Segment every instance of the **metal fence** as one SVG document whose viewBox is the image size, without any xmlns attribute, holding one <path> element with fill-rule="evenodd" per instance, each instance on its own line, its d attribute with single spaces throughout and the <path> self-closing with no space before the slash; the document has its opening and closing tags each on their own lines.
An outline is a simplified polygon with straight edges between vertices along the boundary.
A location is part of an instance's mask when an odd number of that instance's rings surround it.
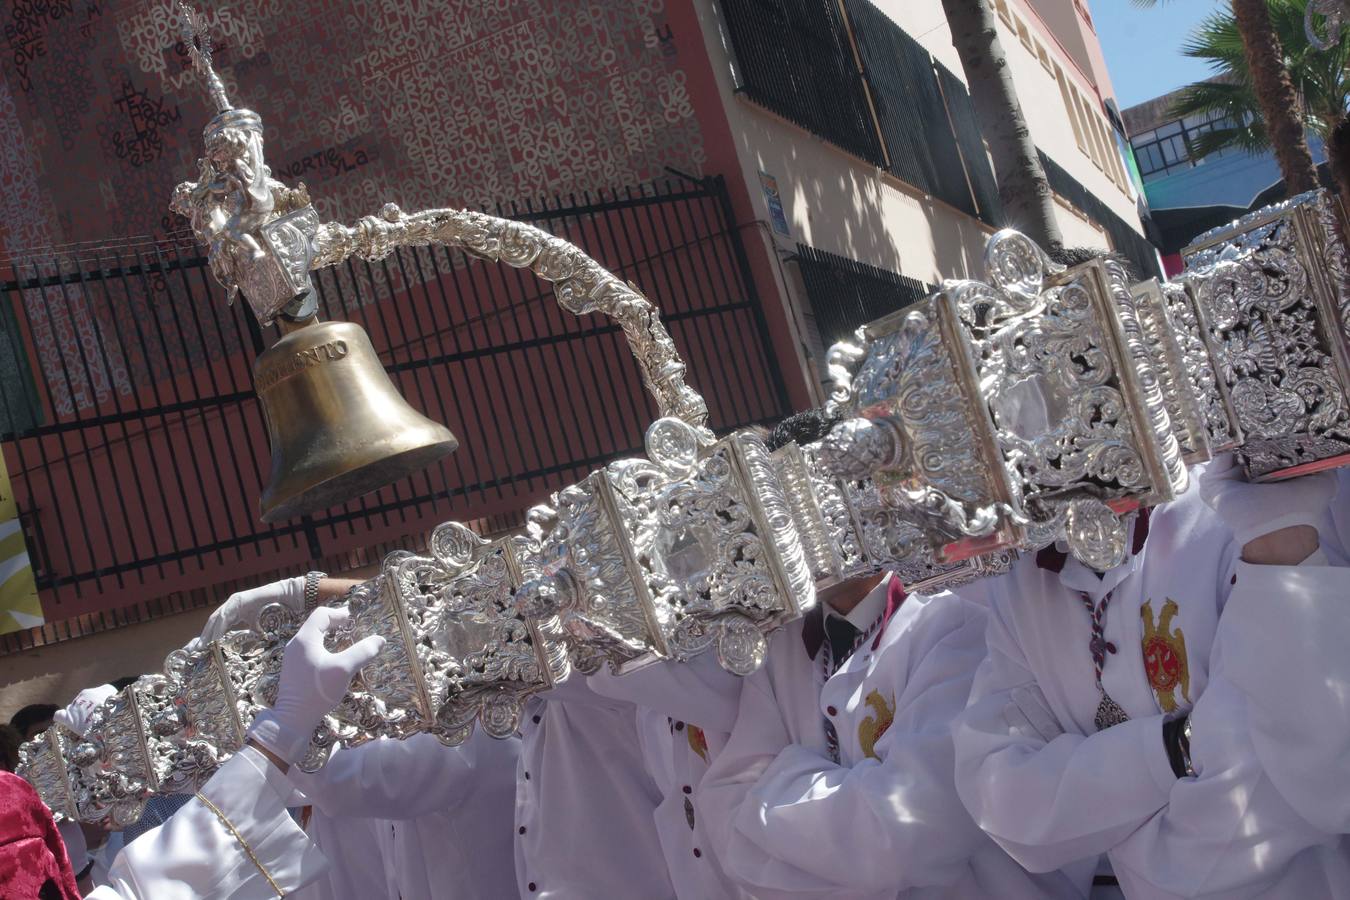
<svg viewBox="0 0 1350 900">
<path fill-rule="evenodd" d="M 735 90 L 801 127 L 880 167 L 885 164 L 885 154 L 869 106 L 863 79 L 854 59 L 848 23 L 837 0 L 730 0 L 722 5 L 734 54 Z"/>
<path fill-rule="evenodd" d="M 70 617 L 288 566 L 300 572 L 307 562 L 425 531 L 440 521 L 511 517 L 614 456 L 636 452 L 654 411 L 621 331 L 606 318 L 576 318 L 558 308 L 548 285 L 517 269 L 474 262 L 444 249 L 405 249 L 374 265 L 352 261 L 316 273 L 323 318 L 351 320 L 367 329 L 394 381 L 413 407 L 452 427 L 462 447 L 439 465 L 320 516 L 265 527 L 258 519 L 257 498 L 267 476 L 267 432 L 252 388 L 251 361 L 272 340 L 239 305 L 229 307 L 194 246 L 156 240 L 12 264 L 2 284 L 0 363 L 4 448 L 48 620 Z M 712 178 L 561 197 L 491 210 L 565 236 L 653 298 L 689 368 L 688 379 L 708 400 L 714 430 L 773 420 L 788 412 L 787 396 L 722 179 Z"/>
<path fill-rule="evenodd" d="M 753 101 L 923 191 L 991 225 L 1001 225 L 1002 215 L 995 178 L 964 82 L 940 65 L 918 42 L 868 0 L 766 0 L 727 0 L 722 4 L 733 49 L 736 88 Z"/>
<path fill-rule="evenodd" d="M 1150 242 L 1044 152 L 1038 149 L 1038 155 L 1052 190 L 1085 214 L 1106 232 L 1114 250 L 1130 260 L 1135 270 L 1136 277 L 1144 279 L 1162 276 L 1156 249 Z"/>
<path fill-rule="evenodd" d="M 858 327 L 923 299 L 936 289 L 915 279 L 820 250 L 799 243 L 795 257 L 802 276 L 822 350 L 839 341 L 850 338 Z"/>
</svg>

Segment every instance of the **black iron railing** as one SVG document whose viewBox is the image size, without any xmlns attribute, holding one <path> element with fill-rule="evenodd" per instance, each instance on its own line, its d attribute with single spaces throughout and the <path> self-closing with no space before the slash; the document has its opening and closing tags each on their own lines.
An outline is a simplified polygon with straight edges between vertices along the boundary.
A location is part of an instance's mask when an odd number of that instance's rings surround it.
<svg viewBox="0 0 1350 900">
<path fill-rule="evenodd" d="M 1051 189 L 1070 203 L 1106 231 L 1114 250 L 1129 259 L 1136 271 L 1135 276 L 1142 279 L 1161 277 L 1162 273 L 1158 261 L 1156 248 L 1144 237 L 1072 176 L 1042 150 L 1037 151 Z"/>
<path fill-rule="evenodd" d="M 917 280 L 798 243 L 795 259 L 798 264 L 823 348 L 850 337 L 859 326 L 908 306 L 929 295 L 934 289 Z"/>
<path fill-rule="evenodd" d="M 759 104 L 879 167 L 885 159 L 853 54 L 848 27 L 837 0 L 727 0 L 722 5 L 734 52 L 736 89 Z"/>
<path fill-rule="evenodd" d="M 441 520 L 509 517 L 613 457 L 637 451 L 654 410 L 620 329 L 599 317 L 576 318 L 559 308 L 548 285 L 519 270 L 472 261 L 444 249 L 404 249 L 374 264 L 352 261 L 316 273 L 323 319 L 347 319 L 365 327 L 397 387 L 414 407 L 451 427 L 463 446 L 439 465 L 321 515 L 268 527 L 258 520 L 257 499 L 269 471 L 266 429 L 252 387 L 251 360 L 276 337 L 262 332 L 239 303 L 229 307 L 196 248 L 184 241 L 161 241 L 12 264 L 0 291 L 10 321 L 0 320 L 1 418 L 5 453 L 49 620 L 117 606 L 263 571 L 293 566 L 423 532 Z M 492 209 L 564 236 L 641 289 L 656 303 L 689 369 L 688 380 L 706 396 L 715 430 L 778 419 L 790 409 L 723 180 L 712 178 L 561 197 Z"/>
<path fill-rule="evenodd" d="M 996 184 L 965 84 L 938 64 L 924 48 L 868 0 L 824 0 L 725 0 L 723 6 L 734 52 L 737 86 L 748 98 L 868 162 L 885 168 L 898 178 L 968 214 L 998 226 L 1001 216 Z"/>
</svg>

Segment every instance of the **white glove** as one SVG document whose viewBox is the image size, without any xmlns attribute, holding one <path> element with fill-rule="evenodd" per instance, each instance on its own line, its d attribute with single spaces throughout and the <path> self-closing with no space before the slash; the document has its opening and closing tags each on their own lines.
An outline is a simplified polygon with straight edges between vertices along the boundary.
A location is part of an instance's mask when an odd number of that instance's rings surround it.
<svg viewBox="0 0 1350 900">
<path fill-rule="evenodd" d="M 1316 528 L 1325 515 L 1338 487 L 1334 473 L 1327 471 L 1278 482 L 1259 484 L 1247 482 L 1232 453 L 1219 456 L 1206 467 L 1199 480 L 1200 495 L 1206 504 L 1217 513 L 1233 533 L 1239 546 L 1245 546 L 1253 540 L 1284 528 L 1306 525 Z"/>
<path fill-rule="evenodd" d="M 297 576 L 231 595 L 222 605 L 212 612 L 201 634 L 202 643 L 220 639 L 227 631 L 251 626 L 260 611 L 269 604 L 282 603 L 301 615 L 304 610 L 305 576 Z"/>
<path fill-rule="evenodd" d="M 249 730 L 249 737 L 289 763 L 294 763 L 304 757 L 314 732 L 326 714 L 342 700 L 356 672 L 379 654 L 384 645 L 384 638 L 372 635 L 337 653 L 330 652 L 323 646 L 326 633 L 346 623 L 350 613 L 344 608 L 318 607 L 307 619 L 285 648 L 276 702 L 272 709 L 260 711 Z"/>
<path fill-rule="evenodd" d="M 94 713 L 103 703 L 118 692 L 109 684 L 105 684 L 81 691 L 68 706 L 54 714 L 54 721 L 81 737 L 85 737 L 87 728 Z"/>
</svg>

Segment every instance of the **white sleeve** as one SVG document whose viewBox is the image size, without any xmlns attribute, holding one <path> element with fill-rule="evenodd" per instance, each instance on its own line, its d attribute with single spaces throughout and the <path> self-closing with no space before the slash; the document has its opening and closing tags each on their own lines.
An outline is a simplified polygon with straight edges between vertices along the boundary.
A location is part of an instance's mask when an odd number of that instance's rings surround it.
<svg viewBox="0 0 1350 900">
<path fill-rule="evenodd" d="M 957 782 L 963 799 L 980 825 L 1028 870 L 1046 871 L 1108 851 L 1114 871 L 1127 890 L 1142 885 L 1182 896 L 1238 898 L 1261 895 L 1297 853 L 1331 839 L 1298 816 L 1271 783 L 1252 748 L 1246 703 L 1224 680 L 1221 646 L 1212 654 L 1209 685 L 1192 710 L 1192 759 L 1199 777 L 1177 779 L 1170 766 L 1161 734 L 1162 716 L 1135 719 L 1087 737 L 1062 733 L 1050 739 L 1019 724 L 1036 718 L 1033 701 L 1049 710 L 1005 625 L 996 615 L 991 617 L 990 656 L 977 676 L 970 705 L 956 724 Z"/>
<path fill-rule="evenodd" d="M 1175 779 L 1162 740 L 1162 715 L 1132 720 L 1089 736 L 1062 732 L 996 602 L 991 607 L 987 637 L 988 654 L 975 677 L 969 704 L 954 723 L 956 785 L 961 798 L 977 824 L 1030 872 L 1050 872 L 1099 855 L 1117 845 L 1165 805 Z M 1048 724 L 1029 728 L 1048 717 Z"/>
<path fill-rule="evenodd" d="M 492 753 L 497 742 L 477 729 L 464 744 L 457 747 L 444 746 L 434 735 L 420 733 L 403 740 L 382 738 L 357 747 L 336 751 L 325 766 L 313 774 L 292 768 L 290 781 L 313 804 L 330 816 L 350 816 L 401 820 L 415 818 L 453 808 L 473 785 L 475 772 L 485 760 L 481 755 Z"/>
<path fill-rule="evenodd" d="M 1211 666 L 1211 680 L 1191 711 L 1191 758 L 1198 777 L 1174 780 L 1167 805 L 1112 850 L 1111 866 L 1128 894 L 1132 887 L 1146 882 L 1154 889 L 1186 897 L 1208 897 L 1235 900 L 1269 896 L 1273 886 L 1285 873 L 1288 862 L 1308 848 L 1334 842 L 1336 838 L 1307 823 L 1282 797 L 1265 772 L 1252 746 L 1245 700 L 1222 677 L 1222 661 L 1216 657 Z"/>
<path fill-rule="evenodd" d="M 295 891 L 321 875 L 328 863 L 284 806 L 290 789 L 285 775 L 253 748 L 246 748 L 229 759 L 202 788 L 201 792 L 161 825 L 139 837 L 119 853 L 109 873 L 109 884 L 96 889 L 89 897 L 96 900 L 262 900 Z"/>
<path fill-rule="evenodd" d="M 626 701 L 673 719 L 693 724 L 708 732 L 729 733 L 736 719 L 741 679 L 723 669 L 716 661 L 713 653 L 707 652 L 687 662 L 665 661 L 655 663 L 621 676 L 605 670 L 589 677 L 589 685 L 594 692 L 613 699 Z"/>
<path fill-rule="evenodd" d="M 1293 568 L 1241 564 L 1233 592 L 1219 624 L 1216 643 L 1223 651 L 1223 672 L 1217 674 L 1241 693 L 1247 704 L 1252 745 L 1264 769 L 1286 800 L 1308 821 L 1331 833 L 1350 833 L 1350 671 L 1350 572 L 1345 568 L 1305 564 Z"/>
<path fill-rule="evenodd" d="M 837 765 L 790 740 L 767 679 L 759 672 L 745 680 L 739 715 L 725 750 L 715 759 L 700 787 L 700 802 L 726 873 L 757 898 L 806 895 L 827 896 L 843 891 L 892 893 L 906 888 L 950 884 L 963 874 L 965 864 L 983 839 L 957 799 L 953 784 L 950 720 L 964 706 L 974 670 L 983 651 L 983 623 L 974 617 L 939 639 L 913 668 L 897 699 L 894 722 L 874 748 L 881 760 L 868 758 L 851 767 Z"/>
</svg>

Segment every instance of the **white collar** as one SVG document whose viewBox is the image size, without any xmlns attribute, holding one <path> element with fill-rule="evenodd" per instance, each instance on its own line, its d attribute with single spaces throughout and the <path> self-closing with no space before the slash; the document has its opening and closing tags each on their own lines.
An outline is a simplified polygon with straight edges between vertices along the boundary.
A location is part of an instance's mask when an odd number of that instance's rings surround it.
<svg viewBox="0 0 1350 900">
<path fill-rule="evenodd" d="M 1086 594 L 1095 601 L 1114 589 L 1139 567 L 1140 556 L 1130 553 L 1120 565 L 1106 571 L 1099 576 L 1097 572 L 1080 562 L 1070 554 L 1058 577 L 1062 585 L 1074 591 Z"/>
<path fill-rule="evenodd" d="M 879 620 L 886 610 L 890 582 L 894 575 L 888 572 L 878 585 L 874 588 L 846 615 L 841 614 L 825 603 L 825 618 L 842 618 L 860 632 L 866 632 Z"/>
</svg>

